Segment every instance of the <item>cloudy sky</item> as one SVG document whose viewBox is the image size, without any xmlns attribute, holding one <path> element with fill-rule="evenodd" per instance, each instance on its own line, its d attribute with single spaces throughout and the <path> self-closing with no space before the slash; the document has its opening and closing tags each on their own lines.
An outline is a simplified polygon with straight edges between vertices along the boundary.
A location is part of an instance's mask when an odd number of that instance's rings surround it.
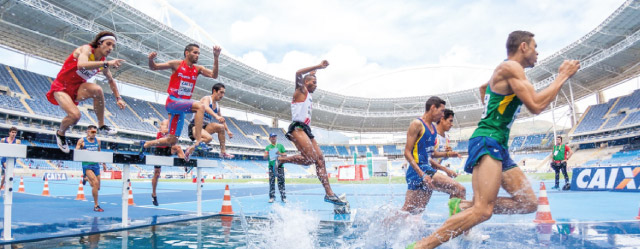
<svg viewBox="0 0 640 249">
<path fill-rule="evenodd" d="M 334 0 L 312 1 L 240 1 L 136 0 L 129 3 L 151 16 L 162 19 L 162 4 L 166 3 L 194 21 L 216 41 L 210 41 L 202 34 L 204 44 L 220 44 L 226 54 L 233 56 L 258 69 L 291 80 L 297 69 L 318 63 L 322 59 L 328 59 L 331 66 L 319 74 L 319 89 L 365 97 L 398 97 L 416 95 L 426 95 L 471 88 L 488 79 L 493 67 L 506 57 L 504 45 L 507 35 L 514 30 L 527 30 L 536 34 L 541 59 L 568 45 L 592 30 L 622 4 L 623 0 L 511 1 L 344 1 Z M 174 28 L 187 33 L 191 26 L 169 10 L 169 18 Z M 388 90 L 391 83 L 393 90 Z"/>
<path fill-rule="evenodd" d="M 319 72 L 319 88 L 348 95 L 367 97 L 399 97 L 434 94 L 474 88 L 487 80 L 495 66 L 506 57 L 504 45 L 508 33 L 514 30 L 527 30 L 535 33 L 541 60 L 575 41 L 595 28 L 622 4 L 624 0 L 606 0 L 470 1 L 341 1 L 335 0 L 313 1 L 247 1 L 227 0 L 205 1 L 179 0 L 130 0 L 126 2 L 164 23 L 169 19 L 173 28 L 188 35 L 193 34 L 193 26 L 187 23 L 193 21 L 208 34 L 199 33 L 203 44 L 222 46 L 223 52 L 267 73 L 292 80 L 296 69 L 316 64 L 324 58 L 331 62 L 328 68 Z M 59 70 L 59 65 L 53 65 L 31 58 L 27 69 L 54 77 Z M 0 63 L 23 68 L 25 57 L 0 48 Z M 634 80 L 604 92 L 607 98 L 628 94 L 630 88 L 639 88 L 640 80 Z M 237 111 L 224 111 L 239 119 L 260 120 L 268 124 L 270 119 Z M 154 101 L 152 94 L 137 90 L 126 90 L 135 97 Z M 577 103 L 582 112 L 596 100 L 591 97 Z M 566 113 L 566 107 L 556 111 L 556 119 Z M 550 112 L 536 118 L 551 121 Z M 186 22 L 177 12 L 191 20 Z M 556 122 L 567 123 L 567 117 Z M 166 3 L 170 8 L 161 8 Z"/>
</svg>

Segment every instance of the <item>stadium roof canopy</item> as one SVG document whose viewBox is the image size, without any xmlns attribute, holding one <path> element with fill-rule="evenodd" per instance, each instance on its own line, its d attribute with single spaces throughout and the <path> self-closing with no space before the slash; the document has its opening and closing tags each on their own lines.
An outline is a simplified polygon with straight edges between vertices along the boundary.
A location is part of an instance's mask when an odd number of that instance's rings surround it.
<svg viewBox="0 0 640 249">
<path fill-rule="evenodd" d="M 100 30 L 114 30 L 119 37 L 118 47 L 112 57 L 127 59 L 127 64 L 114 73 L 117 80 L 164 92 L 168 83 L 169 71 L 160 72 L 148 70 L 147 55 L 154 50 L 158 52 L 158 61 L 181 58 L 185 45 L 196 41 L 121 1 L 33 0 L 0 1 L 0 44 L 14 49 L 59 63 L 63 61 L 76 46 L 89 42 Z M 542 61 L 535 67 L 527 71 L 527 75 L 537 90 L 546 87 L 555 77 L 558 67 L 564 59 L 578 59 L 582 61 L 582 68 L 563 89 L 558 100 L 558 106 L 566 105 L 573 99 L 579 99 L 638 75 L 640 68 L 640 1 L 628 0 L 595 29 L 576 41 Z M 314 95 L 313 125 L 332 130 L 367 132 L 391 132 L 404 131 L 410 120 L 422 114 L 427 96 L 396 98 L 367 98 L 355 97 L 319 90 Z M 219 81 L 228 87 L 223 105 L 253 113 L 284 119 L 290 119 L 290 103 L 294 86 L 293 79 L 282 79 L 257 70 L 229 56 L 220 55 L 220 77 L 216 80 L 200 77 L 194 97 L 198 98 L 210 93 L 211 86 Z M 476 125 L 482 113 L 478 89 L 470 89 L 440 95 L 456 113 L 458 124 L 463 127 Z M 211 45 L 202 44 L 199 64 L 212 65 L 212 52 Z M 527 117 L 529 113 L 524 110 L 520 117 Z"/>
</svg>

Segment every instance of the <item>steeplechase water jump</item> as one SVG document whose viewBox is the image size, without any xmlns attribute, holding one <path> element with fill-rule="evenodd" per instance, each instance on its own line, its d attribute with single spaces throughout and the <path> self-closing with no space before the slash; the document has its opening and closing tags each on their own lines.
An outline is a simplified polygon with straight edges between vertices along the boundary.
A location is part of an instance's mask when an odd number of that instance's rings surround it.
<svg viewBox="0 0 640 249">
<path fill-rule="evenodd" d="M 640 0 L 551 3 L 387 3 L 289 2 L 275 3 L 142 1 L 11 1 L 0 2 L 0 136 L 2 220 L 0 244 L 7 248 L 544 248 L 640 248 L 640 109 Z"/>
</svg>

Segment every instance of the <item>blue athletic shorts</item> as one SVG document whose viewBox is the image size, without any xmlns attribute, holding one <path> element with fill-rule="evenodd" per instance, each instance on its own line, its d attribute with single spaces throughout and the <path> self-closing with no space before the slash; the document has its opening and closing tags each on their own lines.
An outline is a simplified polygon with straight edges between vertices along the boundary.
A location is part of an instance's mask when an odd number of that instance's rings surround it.
<svg viewBox="0 0 640 249">
<path fill-rule="evenodd" d="M 96 163 L 97 164 L 83 165 L 82 170 L 83 168 L 83 175 L 86 176 L 86 171 L 88 170 L 92 170 L 96 176 L 99 176 L 100 174 L 100 165 Z"/>
<path fill-rule="evenodd" d="M 176 97 L 169 96 L 166 101 L 165 108 L 167 112 L 168 112 L 170 116 L 169 121 L 169 133 L 179 137 L 183 128 L 184 124 L 184 114 L 193 112 L 192 109 L 193 103 L 197 101 L 194 100 L 175 98 Z"/>
<path fill-rule="evenodd" d="M 406 181 L 408 186 L 408 190 L 422 190 L 427 191 L 430 189 L 424 184 L 422 179 L 413 168 L 410 164 L 408 167 L 406 174 Z M 438 171 L 430 166 L 429 162 L 424 164 L 418 164 L 419 167 L 423 172 L 431 177 Z"/>
<path fill-rule="evenodd" d="M 480 137 L 476 137 L 469 140 L 468 151 L 469 156 L 466 162 L 465 166 L 465 170 L 468 174 L 473 172 L 473 167 L 475 167 L 482 156 L 486 155 L 490 155 L 493 159 L 498 160 L 502 162 L 502 170 L 503 172 L 518 166 L 511 158 L 509 154 L 508 149 L 499 144 L 494 138 L 481 136 Z"/>
</svg>

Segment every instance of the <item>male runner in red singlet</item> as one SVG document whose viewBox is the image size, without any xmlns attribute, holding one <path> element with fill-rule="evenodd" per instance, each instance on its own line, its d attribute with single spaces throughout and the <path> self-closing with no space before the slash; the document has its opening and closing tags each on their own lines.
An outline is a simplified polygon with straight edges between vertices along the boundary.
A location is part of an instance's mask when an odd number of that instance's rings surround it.
<svg viewBox="0 0 640 249">
<path fill-rule="evenodd" d="M 194 135 L 195 141 L 194 145 L 190 146 L 185 153 L 185 160 L 189 160 L 190 155 L 196 148 L 202 150 L 207 151 L 208 147 L 203 141 L 201 134 L 205 108 L 200 101 L 190 100 L 195 86 L 197 77 L 201 74 L 206 77 L 214 78 L 218 78 L 218 60 L 221 50 L 219 46 L 213 46 L 214 62 L 212 71 L 200 65 L 196 65 L 200 52 L 198 44 L 190 44 L 185 47 L 184 54 L 185 60 L 173 60 L 163 63 L 155 63 L 156 52 L 149 53 L 149 68 L 152 70 L 163 70 L 170 69 L 174 72 L 172 73 L 167 91 L 169 95 L 166 101 L 165 107 L 169 115 L 169 132 L 167 136 L 163 138 L 150 141 L 140 141 L 140 149 L 139 153 L 142 157 L 146 148 L 158 146 L 172 146 L 176 144 L 183 128 L 184 120 L 185 113 L 194 113 Z"/>
<path fill-rule="evenodd" d="M 117 59 L 106 61 L 106 58 L 115 47 L 117 39 L 114 33 L 107 31 L 102 31 L 96 35 L 94 39 L 88 44 L 77 47 L 65 61 L 57 77 L 53 82 L 49 91 L 46 95 L 47 99 L 54 105 L 59 105 L 68 115 L 63 119 L 56 133 L 57 146 L 65 153 L 69 153 L 69 147 L 65 135 L 68 128 L 76 124 L 81 119 L 81 113 L 77 106 L 79 102 L 88 99 L 93 98 L 94 108 L 98 121 L 99 131 L 104 134 L 115 135 L 117 131 L 104 124 L 104 96 L 102 88 L 96 84 L 87 82 L 89 80 L 97 74 L 102 71 L 108 82 L 113 93 L 117 100 L 118 107 L 122 109 L 127 105 L 120 96 L 118 89 L 109 68 L 117 68 L 125 61 L 121 59 Z"/>
<path fill-rule="evenodd" d="M 309 125 L 311 121 L 312 101 L 311 93 L 313 93 L 317 87 L 317 82 L 315 74 L 316 70 L 325 68 L 330 64 L 324 59 L 320 64 L 298 70 L 296 73 L 295 89 L 291 106 L 292 118 L 292 122 L 288 129 L 286 136 L 289 140 L 293 142 L 298 150 L 302 153 L 294 156 L 282 157 L 278 157 L 278 167 L 285 163 L 292 163 L 304 165 L 315 164 L 317 176 L 324 188 L 326 194 L 324 200 L 335 205 L 345 205 L 348 203 L 334 194 L 331 188 L 325 166 L 324 156 L 315 139 L 312 133 Z"/>
<path fill-rule="evenodd" d="M 180 145 L 176 144 L 172 146 L 159 146 L 155 147 L 154 154 L 158 156 L 169 156 L 177 154 L 178 158 L 184 158 L 184 153 Z M 157 183 L 161 173 L 161 166 L 154 166 L 154 172 L 152 180 L 152 192 L 151 196 L 153 205 L 158 206 L 157 196 L 156 193 Z M 165 119 L 160 123 L 160 127 L 156 139 L 160 139 L 165 137 L 168 133 L 168 129 L 169 121 Z"/>
</svg>

